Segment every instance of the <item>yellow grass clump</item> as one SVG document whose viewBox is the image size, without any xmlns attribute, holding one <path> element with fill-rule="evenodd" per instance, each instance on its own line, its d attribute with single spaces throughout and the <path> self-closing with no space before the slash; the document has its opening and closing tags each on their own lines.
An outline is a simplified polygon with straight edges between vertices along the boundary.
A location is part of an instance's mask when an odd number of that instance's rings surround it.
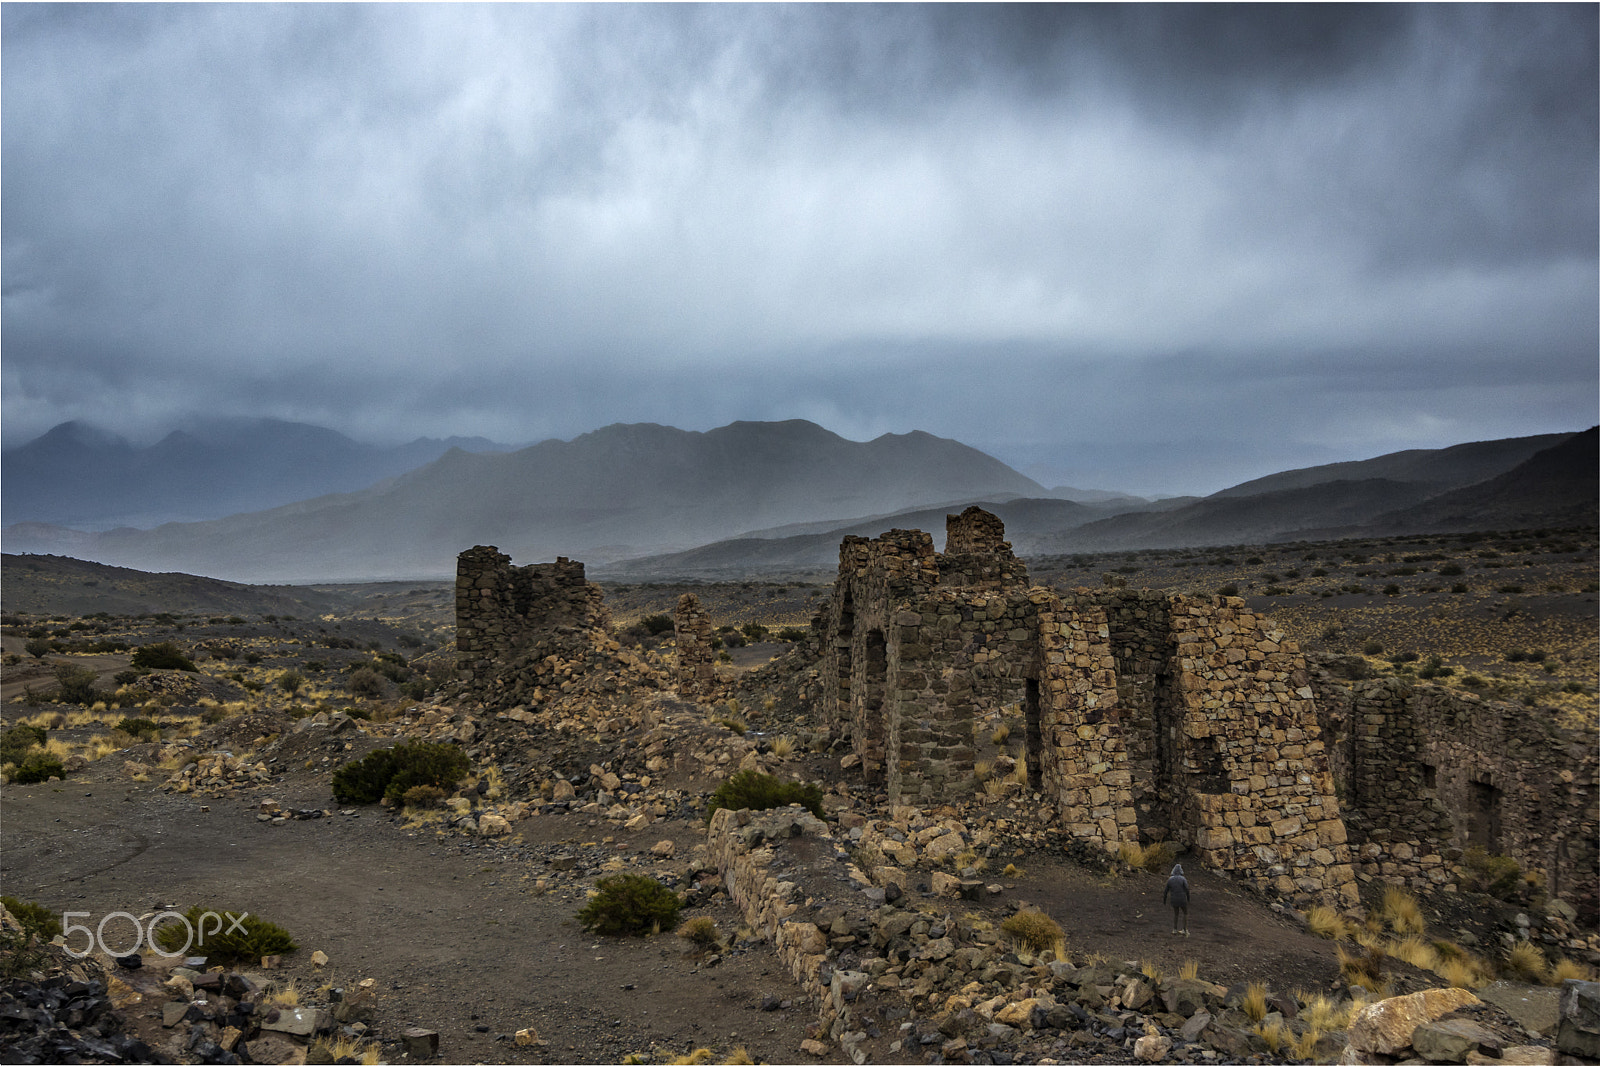
<svg viewBox="0 0 1600 1066">
<path fill-rule="evenodd" d="M 723 1066 L 754 1066 L 755 1061 L 747 1047 L 741 1045 L 734 1048 L 723 1061 Z"/>
<path fill-rule="evenodd" d="M 1420 905 L 1414 896 L 1399 886 L 1389 886 L 1385 892 L 1380 911 L 1381 915 L 1395 934 L 1401 936 L 1421 934 L 1425 928 Z"/>
<path fill-rule="evenodd" d="M 1464 954 L 1460 956 L 1446 956 L 1433 971 L 1452 987 L 1470 989 L 1480 987 L 1487 982 L 1489 976 L 1482 962 L 1472 956 Z"/>
<path fill-rule="evenodd" d="M 1010 726 L 1002 724 L 993 731 L 990 738 L 993 745 L 998 746 L 1002 745 L 1006 742 L 1010 735 Z"/>
<path fill-rule="evenodd" d="M 1141 973 L 1154 985 L 1159 985 L 1162 981 L 1164 976 L 1158 964 L 1146 960 L 1141 962 Z"/>
<path fill-rule="evenodd" d="M 1308 1000 L 1301 999 L 1302 1008 L 1301 1016 L 1310 1029 L 1326 1031 L 1347 1029 L 1353 1012 L 1354 1004 L 1350 1002 L 1338 1003 L 1321 994 L 1317 994 Z"/>
<path fill-rule="evenodd" d="M 781 759 L 793 755 L 796 750 L 796 739 L 791 735 L 784 734 L 775 738 L 770 742 L 769 749 L 774 756 Z"/>
<path fill-rule="evenodd" d="M 1549 965 L 1542 951 L 1535 945 L 1525 940 L 1514 945 L 1507 954 L 1502 969 L 1503 974 L 1528 983 L 1543 983 L 1549 972 Z"/>
<path fill-rule="evenodd" d="M 1273 1054 L 1277 1054 L 1283 1044 L 1284 1032 L 1282 1022 L 1276 1020 L 1269 1025 L 1258 1022 L 1254 1030 L 1263 1040 Z"/>
<path fill-rule="evenodd" d="M 1325 939 L 1336 940 L 1348 939 L 1354 935 L 1355 927 L 1332 907 L 1320 904 L 1311 907 L 1306 916 L 1308 930 L 1314 935 Z"/>
<path fill-rule="evenodd" d="M 1390 944 L 1388 950 L 1390 955 L 1418 968 L 1433 971 L 1441 961 L 1440 955 L 1434 947 L 1419 936 L 1411 935 Z"/>
<path fill-rule="evenodd" d="M 1198 979 L 1199 973 L 1199 964 L 1197 960 L 1190 959 L 1185 961 L 1180 968 L 1180 978 L 1187 980 L 1193 980 Z"/>
<path fill-rule="evenodd" d="M 1267 1015 L 1266 986 L 1262 982 L 1254 981 L 1249 983 L 1240 1005 L 1245 1014 L 1253 1021 L 1260 1022 Z M 1272 1048 L 1276 1052 L 1276 1045 Z"/>
<path fill-rule="evenodd" d="M 1594 979 L 1593 972 L 1590 968 L 1572 959 L 1564 958 L 1557 962 L 1550 972 L 1549 983 L 1553 985 L 1560 985 L 1566 980 L 1578 980 L 1589 981 Z"/>
<path fill-rule="evenodd" d="M 1064 934 L 1060 926 L 1054 919 L 1040 911 L 1028 910 L 1010 916 L 1001 923 L 1001 930 L 1035 955 L 1052 948 L 1056 949 L 1058 957 L 1063 954 Z"/>
<path fill-rule="evenodd" d="M 689 919 L 676 931 L 679 937 L 702 948 L 708 948 L 717 944 L 720 937 L 715 921 L 711 917 L 702 915 Z"/>
</svg>

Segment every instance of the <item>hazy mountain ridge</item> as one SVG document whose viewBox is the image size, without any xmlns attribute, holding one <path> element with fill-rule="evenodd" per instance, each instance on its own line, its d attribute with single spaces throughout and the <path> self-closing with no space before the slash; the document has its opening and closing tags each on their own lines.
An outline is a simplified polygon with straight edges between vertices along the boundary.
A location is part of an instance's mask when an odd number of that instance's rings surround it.
<svg viewBox="0 0 1600 1066">
<path fill-rule="evenodd" d="M 1219 545 L 1407 531 L 1477 522 L 1500 528 L 1593 523 L 1595 510 L 1595 432 L 1486 442 L 1289 472 L 1251 482 L 1269 490 L 1137 503 L 1113 500 L 1091 505 L 1060 499 L 997 460 L 958 442 L 916 432 L 854 443 L 804 420 L 773 423 L 740 422 L 699 434 L 653 424 L 615 424 L 568 441 L 549 440 L 511 453 L 474 453 L 452 448 L 434 461 L 352 493 L 332 494 L 211 521 L 92 533 L 23 524 L 6 527 L 8 551 L 68 554 L 143 570 L 181 570 L 248 581 L 300 582 L 449 576 L 456 553 L 475 544 L 495 544 L 521 562 L 575 556 L 611 578 L 830 569 L 844 534 L 874 536 L 889 528 L 922 528 L 942 547 L 944 516 L 976 502 L 1002 516 L 1017 552 L 1025 556 L 1102 550 Z M 1343 478 L 1339 474 L 1385 472 L 1403 476 Z"/>
<path fill-rule="evenodd" d="M 476 543 L 494 543 L 521 561 L 570 555 L 590 562 L 694 547 L 736 531 L 834 516 L 843 522 L 865 513 L 992 494 L 1040 495 L 1042 487 L 974 448 L 922 432 L 886 435 L 865 443 L 851 442 L 807 421 L 737 423 L 700 434 L 651 424 L 611 425 L 568 442 L 548 441 L 508 454 L 477 454 L 453 449 L 428 464 L 359 491 L 304 500 L 278 508 L 199 523 L 169 523 L 152 530 L 119 529 L 97 534 L 70 534 L 73 551 L 104 562 L 144 569 L 181 569 L 245 580 L 318 580 L 442 575 L 450 572 L 456 553 Z M 7 529 L 8 549 L 35 552 L 58 551 L 46 530 Z"/>
<path fill-rule="evenodd" d="M 1597 519 L 1597 431 L 1456 446 L 1434 453 L 1413 451 L 1366 461 L 1286 472 L 1294 476 L 1260 478 L 1250 484 L 1288 486 L 1247 495 L 1234 495 L 1231 489 L 1203 498 L 1173 499 L 1103 518 L 1078 503 L 1079 511 L 1064 513 L 1051 508 L 1066 501 L 1014 499 L 997 503 L 971 500 L 1001 516 L 1017 554 L 1027 556 L 1144 548 L 1196 547 L 1471 529 L 1492 529 L 1594 526 Z M 757 572 L 796 573 L 829 569 L 836 564 L 838 540 L 846 534 L 874 536 L 894 527 L 924 529 L 942 548 L 943 512 L 925 511 L 899 514 L 778 539 L 734 539 L 663 557 L 632 559 L 599 570 L 616 580 L 644 580 L 671 575 L 726 579 Z M 1445 482 L 1373 477 L 1351 480 L 1336 475 L 1380 470 L 1414 476 L 1424 472 L 1443 478 L 1470 478 L 1488 468 L 1489 479 L 1462 486 Z M 1557 442 L 1542 450 L 1532 445 Z"/>
<path fill-rule="evenodd" d="M 396 446 L 366 445 L 328 428 L 270 418 L 203 421 L 173 432 L 145 447 L 81 422 L 62 423 L 36 439 L 2 453 L 4 479 L 0 486 L 0 504 L 7 524 L 40 523 L 101 531 L 119 526 L 150 527 L 172 521 L 198 521 L 261 510 L 332 493 L 353 491 L 433 461 L 454 447 L 483 452 L 508 448 L 480 437 L 421 438 Z"/>
</svg>

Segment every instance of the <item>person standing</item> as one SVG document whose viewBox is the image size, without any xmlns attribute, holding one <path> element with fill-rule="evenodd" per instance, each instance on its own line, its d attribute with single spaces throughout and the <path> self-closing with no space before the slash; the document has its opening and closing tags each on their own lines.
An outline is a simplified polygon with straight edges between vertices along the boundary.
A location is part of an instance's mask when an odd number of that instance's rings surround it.
<svg viewBox="0 0 1600 1066">
<path fill-rule="evenodd" d="M 1180 865 L 1175 863 L 1163 892 L 1163 903 L 1169 903 L 1173 910 L 1173 934 L 1188 936 L 1187 915 L 1190 898 L 1189 885 Z"/>
</svg>

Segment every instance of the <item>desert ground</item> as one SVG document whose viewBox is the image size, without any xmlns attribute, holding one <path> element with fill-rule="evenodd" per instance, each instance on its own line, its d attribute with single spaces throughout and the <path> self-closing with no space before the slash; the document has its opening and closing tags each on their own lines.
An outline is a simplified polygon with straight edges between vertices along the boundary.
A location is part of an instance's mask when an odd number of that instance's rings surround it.
<svg viewBox="0 0 1600 1066">
<path fill-rule="evenodd" d="M 424 582 L 279 590 L 274 610 L 186 606 L 168 589 L 114 589 L 112 577 L 7 559 L 0 720 L 43 727 L 50 751 L 75 762 L 60 780 L 4 784 L 3 893 L 56 911 L 143 914 L 198 905 L 244 909 L 285 926 L 300 944 L 281 969 L 257 975 L 318 1004 L 370 977 L 378 998 L 364 1029 L 347 1034 L 370 1060 L 406 1061 L 405 1029 L 437 1030 L 445 1062 L 666 1062 L 706 1048 L 712 1060 L 800 1061 L 817 1014 L 766 943 L 748 930 L 725 892 L 695 891 L 684 917 L 712 917 L 721 941 L 709 948 L 672 935 L 604 938 L 584 931 L 574 916 L 601 875 L 636 870 L 691 890 L 706 801 L 728 770 L 671 774 L 640 786 L 661 811 L 645 829 L 627 830 L 582 794 L 597 765 L 633 766 L 648 730 L 588 728 L 576 689 L 570 723 L 528 739 L 480 709 L 465 796 L 489 787 L 531 809 L 505 836 L 471 834 L 447 814 L 337 803 L 330 787 L 332 771 L 437 719 L 447 728 L 454 602 L 449 584 Z M 1030 559 L 1035 581 L 1063 588 L 1112 584 L 1243 596 L 1309 649 L 1363 655 L 1378 670 L 1466 688 L 1575 725 L 1596 721 L 1596 542 L 1593 533 L 1531 532 Z M 1046 833 L 1001 832 L 983 863 L 989 893 L 965 905 L 979 923 L 1032 904 L 1060 922 L 1072 961 L 1133 960 L 1169 976 L 1186 967 L 1234 993 L 1254 980 L 1287 997 L 1350 996 L 1336 944 L 1221 877 L 1187 866 L 1195 891 L 1191 937 L 1172 937 L 1160 898 L 1166 870 L 1077 862 Z M 719 666 L 734 700 L 700 708 L 690 742 L 714 753 L 718 744 L 746 742 L 786 776 L 820 786 L 831 818 L 873 812 L 880 799 L 849 776 L 800 693 L 805 631 L 828 590 L 820 581 L 605 587 L 618 641 L 641 677 L 666 677 L 672 631 L 652 631 L 685 590 L 696 592 L 722 637 Z M 1487 947 L 1516 922 L 1518 902 L 1442 894 L 1419 901 L 1430 936 Z M 1044 1044 L 966 1052 L 965 1061 L 1127 1061 L 1115 1043 Z M 978 797 L 960 816 L 983 825 L 1028 825 L 1028 799 L 1015 791 Z M 134 677 L 133 650 L 167 642 L 191 655 L 195 670 Z M 184 788 L 183 769 L 220 750 L 263 771 Z M 181 1059 L 154 995 L 125 1011 L 130 1030 Z M 873 1061 L 928 1061 L 933 1048 L 893 1046 L 897 1017 L 859 1048 Z M 1433 972 L 1390 958 L 1386 977 L 1390 992 L 1446 984 Z M 94 699 L 58 703 L 58 666 L 93 672 Z M 579 803 L 550 804 L 550 780 L 577 782 Z M 1252 1047 L 1257 1061 L 1297 1061 L 1288 1048 Z M 117 728 L 147 717 L 154 734 Z M 653 683 L 638 705 L 671 695 Z M 824 1060 L 852 1061 L 837 1044 Z M 1576 951 L 1572 966 L 1600 962 Z M 128 610 L 139 596 L 156 610 Z M 942 904 L 913 892 L 917 907 Z"/>
</svg>

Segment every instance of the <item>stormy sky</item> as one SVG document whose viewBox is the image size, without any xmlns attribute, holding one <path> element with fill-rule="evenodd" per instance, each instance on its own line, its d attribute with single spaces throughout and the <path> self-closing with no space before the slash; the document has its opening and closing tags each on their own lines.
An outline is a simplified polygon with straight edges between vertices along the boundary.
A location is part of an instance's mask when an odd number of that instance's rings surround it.
<svg viewBox="0 0 1600 1066">
<path fill-rule="evenodd" d="M 0 45 L 3 432 L 8 447 L 76 418 L 143 440 L 197 415 L 260 415 L 318 423 L 373 442 L 474 433 L 510 443 L 569 437 L 620 420 L 704 430 L 738 419 L 808 418 L 853 439 L 918 429 L 962 440 L 1055 483 L 1143 492 L 1207 492 L 1278 469 L 1481 439 L 1581 429 L 1600 421 L 1596 6 L 1261 6 L 81 5 L 5 4 Z"/>
</svg>

